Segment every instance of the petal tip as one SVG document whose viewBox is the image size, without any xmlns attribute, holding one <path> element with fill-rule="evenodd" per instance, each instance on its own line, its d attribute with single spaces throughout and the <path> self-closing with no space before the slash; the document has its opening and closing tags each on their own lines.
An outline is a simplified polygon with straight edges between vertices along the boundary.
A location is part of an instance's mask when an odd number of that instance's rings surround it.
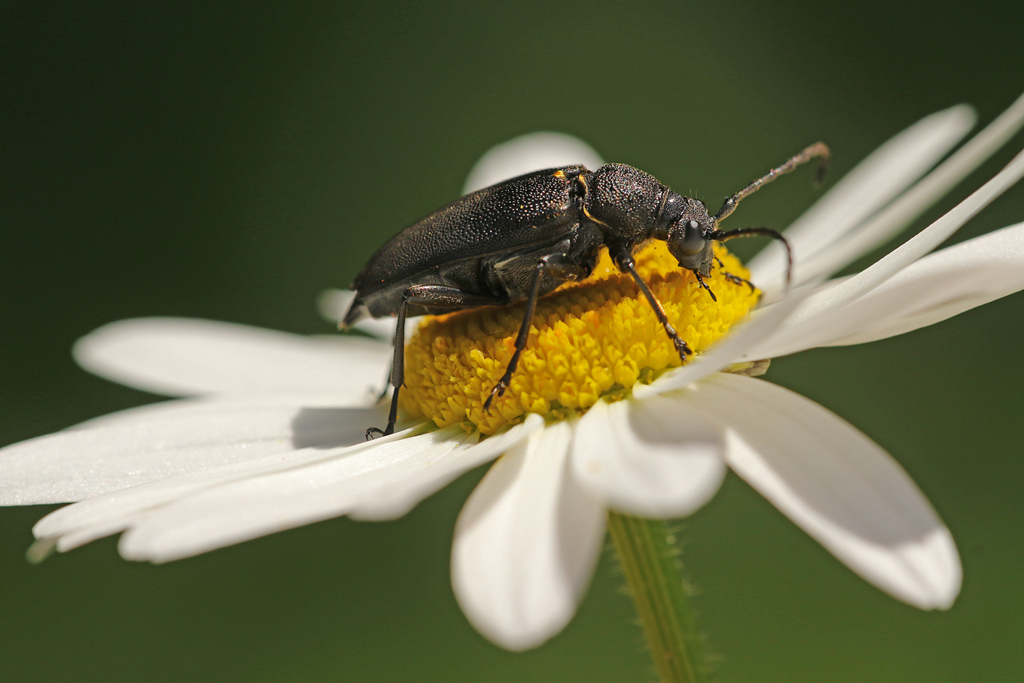
<svg viewBox="0 0 1024 683">
<path fill-rule="evenodd" d="M 355 292 L 349 290 L 335 289 L 325 289 L 317 297 L 316 306 L 318 312 L 322 318 L 333 323 L 340 323 L 344 318 L 355 295 Z"/>
<path fill-rule="evenodd" d="M 523 135 L 494 146 L 483 155 L 471 171 L 464 186 L 464 193 L 469 193 L 507 179 L 536 170 L 581 163 L 589 168 L 595 168 L 603 164 L 602 159 L 592 147 L 574 136 L 558 132 L 542 131 Z"/>
</svg>

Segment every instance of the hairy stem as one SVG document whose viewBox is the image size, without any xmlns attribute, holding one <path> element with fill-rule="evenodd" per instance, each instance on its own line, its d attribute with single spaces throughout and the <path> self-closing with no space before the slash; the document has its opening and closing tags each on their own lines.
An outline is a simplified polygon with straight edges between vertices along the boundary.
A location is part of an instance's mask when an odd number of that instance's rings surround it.
<svg viewBox="0 0 1024 683">
<path fill-rule="evenodd" d="M 696 629 L 686 584 L 674 545 L 675 541 L 664 521 L 639 518 L 608 512 L 608 527 L 651 651 L 656 669 L 662 683 L 704 683 L 706 668 L 702 641 Z"/>
</svg>

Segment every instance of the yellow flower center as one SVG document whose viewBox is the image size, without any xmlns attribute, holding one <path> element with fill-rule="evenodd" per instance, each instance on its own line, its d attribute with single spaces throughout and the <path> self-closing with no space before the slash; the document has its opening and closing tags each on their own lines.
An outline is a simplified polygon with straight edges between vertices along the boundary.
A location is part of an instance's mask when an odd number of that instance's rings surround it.
<svg viewBox="0 0 1024 683">
<path fill-rule="evenodd" d="M 560 417 L 590 408 L 602 397 L 622 398 L 637 381 L 649 382 L 667 369 L 683 363 L 651 307 L 629 276 L 618 271 L 604 252 L 593 275 L 581 283 L 569 283 L 538 301 L 526 346 L 508 389 L 485 413 L 484 403 L 509 364 L 524 311 L 524 303 L 501 307 L 485 307 L 425 319 L 406 348 L 405 388 L 399 397 L 402 408 L 412 417 L 430 418 L 441 428 L 462 422 L 486 435 L 531 413 Z M 695 353 L 703 352 L 752 309 L 759 296 L 745 284 L 726 281 L 722 268 L 716 267 L 706 281 L 716 294 L 717 302 L 701 289 L 691 271 L 681 269 L 662 241 L 651 243 L 635 257 L 638 270 L 662 304 L 670 322 Z M 746 279 L 749 275 L 738 259 L 716 244 L 716 253 L 728 272 Z"/>
</svg>

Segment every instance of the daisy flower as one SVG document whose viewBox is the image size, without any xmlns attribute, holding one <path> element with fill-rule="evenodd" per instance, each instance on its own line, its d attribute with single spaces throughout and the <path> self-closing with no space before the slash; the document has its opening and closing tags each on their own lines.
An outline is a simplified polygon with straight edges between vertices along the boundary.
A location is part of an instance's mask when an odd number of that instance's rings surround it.
<svg viewBox="0 0 1024 683">
<path fill-rule="evenodd" d="M 528 346 L 511 386 L 488 414 L 481 406 L 509 358 L 521 313 L 514 307 L 477 309 L 421 322 L 408 347 L 404 429 L 368 443 L 362 433 L 387 419 L 367 388 L 383 383 L 391 352 L 387 341 L 343 336 L 309 338 L 208 320 L 132 319 L 103 327 L 78 342 L 74 355 L 85 368 L 109 379 L 164 395 L 190 397 L 117 413 L 0 450 L 0 503 L 11 505 L 78 501 L 43 518 L 35 527 L 37 557 L 121 532 L 119 551 L 126 559 L 167 562 L 338 515 L 370 520 L 394 519 L 466 471 L 496 459 L 468 500 L 456 524 L 451 573 L 457 599 L 472 624 L 490 640 L 513 651 L 535 647 L 558 632 L 570 621 L 600 554 L 608 510 L 640 517 L 673 518 L 690 514 L 710 500 L 729 467 L 856 573 L 892 596 L 923 609 L 948 609 L 959 592 L 962 568 L 950 533 L 919 489 L 887 453 L 850 424 L 810 400 L 759 378 L 769 359 L 816 347 L 868 342 L 913 330 L 1024 288 L 1024 223 L 930 254 L 940 243 L 1024 174 L 1024 154 L 928 228 L 856 275 L 827 281 L 829 275 L 892 237 L 1009 139 L 1024 123 L 1024 96 L 996 121 L 940 163 L 974 123 L 971 109 L 960 106 L 928 116 L 875 151 L 785 232 L 796 254 L 792 287 L 783 288 L 785 259 L 773 245 L 744 268 L 734 256 L 718 251 L 728 269 L 758 284 L 759 295 L 716 274 L 709 283 L 719 297 L 717 304 L 657 246 L 638 255 L 638 265 L 697 357 L 681 367 L 672 345 L 631 282 L 610 268 L 541 300 Z M 569 138 L 546 136 L 515 140 L 489 154 L 473 174 L 469 190 L 534 168 L 572 163 L 601 164 L 592 151 Z"/>
</svg>

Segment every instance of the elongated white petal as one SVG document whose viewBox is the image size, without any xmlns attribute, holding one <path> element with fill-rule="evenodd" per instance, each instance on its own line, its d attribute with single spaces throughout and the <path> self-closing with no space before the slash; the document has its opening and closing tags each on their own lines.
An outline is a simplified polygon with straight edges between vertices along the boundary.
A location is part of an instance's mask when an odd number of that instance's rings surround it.
<svg viewBox="0 0 1024 683">
<path fill-rule="evenodd" d="M 802 282 L 805 274 L 809 274 L 808 262 L 829 247 L 907 188 L 936 163 L 971 129 L 976 118 L 971 108 L 961 105 L 930 115 L 889 140 L 861 162 L 786 230 L 785 234 L 794 252 L 794 283 Z M 770 244 L 750 262 L 751 280 L 764 290 L 781 288 L 786 267 L 785 252 L 780 245 Z"/>
<path fill-rule="evenodd" d="M 92 497 L 55 511 L 38 522 L 33 530 L 38 538 L 60 538 L 58 548 L 63 551 L 82 543 L 129 527 L 151 512 L 169 504 L 186 499 L 206 490 L 222 487 L 241 480 L 267 476 L 310 467 L 324 462 L 352 457 L 374 447 L 378 456 L 382 446 L 414 437 L 424 431 L 425 424 L 372 441 L 359 440 L 350 445 L 296 448 L 280 453 L 259 456 L 193 471 Z M 360 456 L 350 462 L 376 462 L 373 457 Z"/>
<path fill-rule="evenodd" d="M 183 396 L 219 393 L 257 393 L 311 391 L 328 391 L 369 401 L 384 382 L 391 354 L 388 344 L 357 337 L 306 337 L 230 323 L 191 319 L 165 318 L 143 318 L 117 322 L 102 327 L 79 340 L 74 348 L 75 358 L 82 367 L 105 378 L 143 390 L 170 396 Z"/>
<path fill-rule="evenodd" d="M 856 429 L 822 407 L 794 393 L 764 381 L 735 375 L 719 375 L 701 385 L 706 403 L 730 408 L 727 459 L 731 468 L 796 523 L 860 576 L 894 597 L 925 610 L 950 608 L 961 587 L 961 565 L 951 534 L 907 474 L 886 452 Z"/>
<path fill-rule="evenodd" d="M 122 537 L 119 548 L 125 558 L 160 563 L 194 555 L 278 531 L 345 514 L 357 502 L 385 491 L 389 484 L 408 476 L 419 477 L 424 469 L 474 442 L 477 435 L 467 435 L 458 426 L 407 438 L 371 443 L 350 453 L 259 476 L 251 476 L 209 488 L 158 508 L 136 520 Z M 420 461 L 420 467 L 400 467 L 414 461 Z"/>
<path fill-rule="evenodd" d="M 825 276 L 840 269 L 855 259 L 867 253 L 901 231 L 936 201 L 952 189 L 1015 135 L 1024 125 L 1024 94 L 1011 107 L 908 191 L 876 215 L 829 248 L 820 252 L 802 266 L 801 277 Z"/>
<path fill-rule="evenodd" d="M 297 448 L 327 444 L 344 445 L 361 440 L 366 427 L 383 421 L 381 409 L 341 409 L 303 406 L 302 402 L 282 405 L 273 400 L 263 404 L 249 398 L 241 401 L 176 401 L 123 412 L 91 427 L 64 431 L 19 443 L 0 450 L 0 505 L 18 505 L 74 501 L 158 479 L 287 452 Z"/>
<path fill-rule="evenodd" d="M 423 499 L 440 489 L 465 472 L 500 455 L 543 428 L 545 420 L 538 414 L 529 414 L 523 423 L 486 439 L 454 454 L 455 456 L 436 461 L 403 461 L 396 464 L 390 483 L 378 493 L 364 497 L 347 512 L 349 516 L 356 519 L 378 521 L 394 519 L 405 514 Z M 417 476 L 398 476 L 401 469 L 423 468 Z"/>
<path fill-rule="evenodd" d="M 846 307 L 846 314 L 841 325 L 832 329 L 834 337 L 824 345 L 845 345 L 869 342 L 908 332 L 940 321 L 1007 295 L 1024 289 L 1024 222 L 968 241 L 929 255 L 899 273 L 876 289 Z"/>
<path fill-rule="evenodd" d="M 189 539 L 197 544 L 205 538 L 205 546 L 190 545 L 172 552 L 165 547 L 180 542 L 172 532 L 160 536 L 161 550 L 153 550 L 157 542 L 149 541 L 144 549 L 140 531 L 125 546 L 134 559 L 174 560 L 187 550 L 191 554 L 257 535 L 270 524 L 285 524 L 299 514 L 299 521 L 345 513 L 363 519 L 391 519 L 401 516 L 425 498 L 467 470 L 495 457 L 544 426 L 542 417 L 533 414 L 524 423 L 475 445 L 456 429 L 417 438 L 413 431 L 339 449 L 307 449 L 237 465 L 225 466 L 98 496 L 56 511 L 39 522 L 34 531 L 41 538 L 59 537 L 58 550 L 64 551 L 103 536 L 134 527 L 153 528 L 161 518 L 153 512 L 171 503 L 184 525 L 189 522 L 181 511 L 227 499 L 246 498 L 252 490 L 260 490 L 264 496 L 230 504 L 232 516 L 245 511 L 245 505 L 255 505 L 258 509 L 233 522 L 221 520 L 216 513 L 203 518 L 203 527 Z M 315 477 L 317 492 L 294 491 L 288 482 Z M 400 455 L 387 462 L 382 445 L 396 440 L 399 444 L 386 451 L 401 450 Z M 423 448 L 454 435 L 450 446 Z M 234 483 L 259 478 L 259 483 Z M 297 497 L 301 500 L 289 505 L 288 499 Z M 289 507 L 284 515 L 279 512 L 284 505 Z M 346 459 L 343 467 L 334 461 Z"/>
<path fill-rule="evenodd" d="M 785 324 L 786 320 L 801 303 L 816 291 L 814 283 L 787 293 L 784 299 L 770 306 L 755 311 L 751 317 L 705 353 L 684 366 L 667 372 L 649 385 L 636 384 L 633 389 L 634 398 L 642 398 L 662 394 L 682 388 L 736 363 L 763 359 L 768 357 L 756 353 L 764 338 L 769 337 Z"/>
<path fill-rule="evenodd" d="M 573 424 L 562 422 L 549 427 L 512 449 L 489 470 L 466 504 L 457 523 L 452 554 L 453 585 L 457 599 L 471 623 L 486 637 L 506 649 L 523 650 L 536 647 L 560 631 L 570 620 L 591 577 L 599 553 L 604 526 L 604 508 L 580 488 L 571 475 L 568 460 Z"/>
<path fill-rule="evenodd" d="M 835 338 L 834 330 L 842 328 L 850 304 L 878 287 L 902 270 L 931 251 L 996 197 L 1024 176 L 1024 151 L 1015 157 L 1008 166 L 982 187 L 927 228 L 865 270 L 811 296 L 769 337 L 757 343 L 749 353 L 761 357 L 777 357 L 825 344 Z"/>
<path fill-rule="evenodd" d="M 347 289 L 332 289 L 323 290 L 319 295 L 316 303 L 318 311 L 323 318 L 337 324 L 344 319 L 355 296 L 355 292 Z"/>
<path fill-rule="evenodd" d="M 246 394 L 220 394 L 182 399 L 166 400 L 102 415 L 68 427 L 64 431 L 71 431 L 110 426 L 120 422 L 134 424 L 142 430 L 152 424 L 168 423 L 172 425 L 192 415 L 203 415 L 209 413 L 212 420 L 224 410 L 228 415 L 236 413 L 243 414 L 250 408 L 258 411 L 271 408 L 282 409 L 315 408 L 346 409 L 366 411 L 369 416 L 378 416 L 386 412 L 385 406 L 367 406 L 364 401 L 352 401 L 351 398 L 332 393 L 302 392 L 298 393 Z"/>
<path fill-rule="evenodd" d="M 390 342 L 394 340 L 396 332 L 397 323 L 397 319 L 393 317 L 386 317 L 382 318 L 367 318 L 360 321 L 354 325 L 354 328 L 383 340 Z M 420 316 L 406 318 L 406 339 L 410 338 L 417 328 L 421 320 Z"/>
<path fill-rule="evenodd" d="M 519 175 L 542 169 L 581 164 L 593 170 L 604 164 L 596 151 L 580 139 L 567 134 L 555 132 L 536 132 L 520 136 L 495 146 L 485 153 L 470 172 L 463 189 L 466 194 Z"/>
<path fill-rule="evenodd" d="M 154 510 L 185 500 L 176 509 L 196 504 L 195 500 L 216 500 L 248 489 L 251 485 L 229 486 L 243 480 L 261 478 L 261 488 L 273 474 L 273 482 L 282 484 L 280 491 L 269 490 L 267 501 L 290 495 L 284 482 L 307 476 L 311 470 L 303 468 L 337 469 L 327 462 L 348 458 L 332 493 L 310 496 L 300 493 L 302 500 L 274 523 L 281 523 L 292 514 L 311 515 L 310 504 L 327 516 L 347 513 L 365 519 L 391 519 L 399 516 L 462 473 L 502 453 L 543 426 L 543 418 L 533 414 L 524 423 L 472 446 L 456 429 L 453 449 L 416 449 L 425 440 L 436 443 L 443 434 L 415 439 L 392 448 L 406 449 L 423 457 L 397 457 L 387 463 L 380 447 L 389 442 L 415 437 L 415 429 L 371 442 L 359 441 L 347 448 L 317 449 L 309 448 L 198 471 L 94 497 L 52 513 L 39 522 L 34 530 L 39 538 L 58 538 L 58 550 L 64 551 L 104 536 L 137 526 L 151 527 Z M 244 524 L 264 524 L 263 511 L 274 517 L 278 508 L 256 501 L 261 513 L 245 517 Z M 168 553 L 150 556 L 129 545 L 138 558 L 164 561 L 179 556 Z M 245 537 L 238 523 L 229 529 L 233 535 L 217 537 L 235 542 Z M 329 476 L 316 475 L 319 487 L 328 486 Z M 237 513 L 244 505 L 232 504 L 232 513 Z M 162 542 L 173 543 L 175 538 L 167 535 Z M 214 514 L 206 520 L 217 525 Z M 209 537 L 209 531 L 196 536 Z M 359 424 L 360 434 L 366 424 Z"/>
<path fill-rule="evenodd" d="M 67 552 L 93 541 L 120 533 L 130 527 L 142 515 L 128 515 L 104 520 L 90 525 L 79 526 L 69 529 L 66 533 L 48 535 L 40 533 L 34 527 L 34 533 L 38 539 L 34 545 L 54 543 L 57 552 Z M 39 523 L 45 522 L 49 517 L 44 517 Z M 68 507 L 75 507 L 76 504 Z"/>
<path fill-rule="evenodd" d="M 367 318 L 355 323 L 354 328 L 388 342 L 389 344 L 393 342 L 396 333 L 397 321 L 396 317 L 385 317 L 381 318 Z M 423 316 L 412 316 L 406 318 L 405 331 L 405 339 L 409 340 L 416 331 L 423 320 Z"/>
<path fill-rule="evenodd" d="M 673 518 L 690 514 L 705 504 L 717 491 L 724 477 L 724 430 L 717 424 L 690 410 L 685 398 L 674 396 L 636 400 L 630 399 L 608 404 L 602 401 L 594 406 L 581 418 L 572 447 L 573 474 L 581 484 L 608 507 L 631 515 L 655 518 Z"/>
</svg>

